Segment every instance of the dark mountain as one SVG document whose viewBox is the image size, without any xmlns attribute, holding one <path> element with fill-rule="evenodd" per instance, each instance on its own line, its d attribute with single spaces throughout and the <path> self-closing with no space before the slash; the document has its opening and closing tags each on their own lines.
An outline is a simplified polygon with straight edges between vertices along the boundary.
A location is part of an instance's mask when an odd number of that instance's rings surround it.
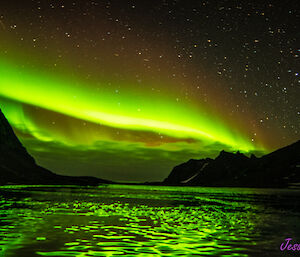
<svg viewBox="0 0 300 257">
<path fill-rule="evenodd" d="M 100 183 L 109 183 L 109 181 L 104 180 L 92 177 L 75 177 L 58 175 L 48 170 L 37 165 L 33 157 L 29 155 L 29 154 L 15 135 L 13 130 L 0 109 L 0 185 L 7 184 L 57 184 L 96 185 Z"/>
<path fill-rule="evenodd" d="M 172 172 L 169 175 L 164 181 L 165 183 L 170 184 L 176 184 L 180 183 L 185 184 L 199 174 L 202 169 L 212 161 L 214 160 L 208 158 L 207 159 L 203 159 L 199 160 L 191 159 L 187 162 L 179 165 L 173 168 Z"/>
<path fill-rule="evenodd" d="M 166 185 L 180 185 L 203 186 L 219 186 L 242 187 L 286 187 L 290 185 L 300 183 L 300 141 L 266 155 L 260 158 L 256 158 L 253 154 L 250 158 L 239 152 L 235 153 L 231 153 L 223 151 L 220 152 L 219 156 L 214 159 L 189 160 L 188 162 L 176 166 L 169 175 L 162 183 Z"/>
</svg>

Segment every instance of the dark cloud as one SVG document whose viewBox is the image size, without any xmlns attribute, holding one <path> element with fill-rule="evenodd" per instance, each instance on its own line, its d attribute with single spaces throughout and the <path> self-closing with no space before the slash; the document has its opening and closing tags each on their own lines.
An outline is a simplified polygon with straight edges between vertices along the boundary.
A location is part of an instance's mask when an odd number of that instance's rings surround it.
<svg viewBox="0 0 300 257">
<path fill-rule="evenodd" d="M 43 142 L 28 138 L 23 139 L 23 144 L 28 148 L 30 153 L 36 158 L 38 164 L 46 167 L 59 174 L 74 175 L 90 175 L 113 180 L 138 181 L 159 181 L 165 178 L 174 166 L 186 161 L 191 158 L 204 158 L 208 156 L 214 157 L 218 154 L 218 150 L 210 146 L 205 149 L 190 151 L 192 150 L 185 150 L 171 151 L 159 148 L 146 148 L 141 144 L 130 143 L 126 144 L 114 142 L 99 142 L 91 147 L 81 146 L 68 146 L 58 142 Z"/>
</svg>

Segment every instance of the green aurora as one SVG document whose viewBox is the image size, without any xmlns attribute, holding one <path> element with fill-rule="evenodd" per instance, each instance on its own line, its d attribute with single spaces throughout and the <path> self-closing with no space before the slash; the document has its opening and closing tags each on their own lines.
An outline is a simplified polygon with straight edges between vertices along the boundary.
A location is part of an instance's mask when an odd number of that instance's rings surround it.
<svg viewBox="0 0 300 257">
<path fill-rule="evenodd" d="M 229 126 L 219 115 L 209 116 L 206 108 L 190 104 L 185 104 L 172 101 L 172 96 L 151 94 L 140 91 L 130 90 L 130 85 L 122 85 L 126 90 L 120 92 L 112 92 L 99 83 L 95 85 L 83 80 L 54 75 L 43 71 L 33 70 L 15 65 L 2 59 L 0 63 L 0 107 L 15 130 L 18 136 L 24 145 L 40 164 L 54 171 L 70 174 L 70 170 L 77 175 L 86 175 L 85 167 L 89 170 L 89 175 L 100 176 L 115 180 L 119 179 L 143 180 L 143 174 L 139 177 L 133 174 L 147 166 L 149 175 L 153 166 L 156 171 L 154 176 L 157 180 L 164 177 L 161 169 L 165 170 L 165 175 L 175 165 L 190 158 L 198 158 L 202 156 L 215 157 L 220 150 L 251 152 L 263 151 L 263 147 L 253 144 L 248 138 L 247 133 L 239 130 L 234 126 Z M 101 174 L 97 173 L 100 168 Z"/>
<path fill-rule="evenodd" d="M 154 103 L 150 96 L 127 94 L 112 94 L 103 90 L 98 92 L 83 84 L 77 83 L 74 85 L 73 81 L 52 78 L 43 74 L 35 73 L 30 71 L 17 69 L 7 63 L 0 63 L 0 95 L 5 98 L 13 100 L 18 102 L 35 106 L 87 121 L 117 128 L 138 131 L 150 131 L 178 138 L 191 138 L 213 142 L 218 142 L 230 146 L 235 150 L 249 151 L 254 150 L 254 146 L 242 136 L 234 133 L 222 123 L 212 118 L 205 117 L 191 109 L 181 106 L 175 105 L 163 99 L 159 99 Z M 9 106 L 6 114 L 9 120 L 16 127 L 22 123 L 20 119 L 20 109 L 15 106 Z M 38 130 L 28 117 L 25 117 L 25 126 L 28 131 L 33 133 Z M 55 135 L 49 135 L 48 140 L 55 140 Z M 39 139 L 43 139 L 42 135 L 35 134 Z"/>
</svg>

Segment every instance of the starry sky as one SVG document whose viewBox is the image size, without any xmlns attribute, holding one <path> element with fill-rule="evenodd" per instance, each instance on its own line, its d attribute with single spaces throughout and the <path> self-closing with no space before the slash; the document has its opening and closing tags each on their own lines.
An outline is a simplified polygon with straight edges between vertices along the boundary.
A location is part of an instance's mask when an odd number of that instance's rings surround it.
<svg viewBox="0 0 300 257">
<path fill-rule="evenodd" d="M 247 154 L 254 153 L 258 156 L 289 144 L 299 139 L 300 125 L 300 84 L 298 59 L 300 50 L 297 46 L 299 35 L 299 10 L 297 1 L 142 1 L 69 1 L 59 0 L 23 1 L 0 1 L 0 107 L 23 144 L 36 159 L 39 164 L 57 173 L 71 175 L 91 175 L 119 181 L 151 181 L 164 179 L 174 166 L 191 158 L 216 157 L 220 150 L 235 151 L 239 150 Z"/>
</svg>

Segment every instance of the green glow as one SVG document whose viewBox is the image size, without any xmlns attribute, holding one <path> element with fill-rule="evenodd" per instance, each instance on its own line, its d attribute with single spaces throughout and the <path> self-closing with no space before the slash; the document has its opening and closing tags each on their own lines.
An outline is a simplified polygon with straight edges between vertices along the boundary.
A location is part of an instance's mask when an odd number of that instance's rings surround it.
<svg viewBox="0 0 300 257">
<path fill-rule="evenodd" d="M 270 209 L 258 203 L 274 197 L 276 205 L 282 203 L 282 198 L 288 207 L 296 198 L 295 190 L 288 193 L 284 190 L 276 189 L 221 188 L 189 187 L 145 186 L 108 185 L 96 187 L 84 187 L 76 186 L 68 187 L 60 185 L 56 186 L 13 186 L 0 186 L 0 256 L 24 257 L 35 256 L 116 256 L 120 255 L 135 256 L 248 256 L 248 252 L 253 256 L 262 256 L 267 251 L 277 256 L 274 246 L 281 239 L 279 235 L 270 239 L 269 235 L 280 229 L 280 223 L 273 223 L 280 217 L 287 217 L 286 230 L 291 232 L 295 225 L 295 212 L 289 211 L 283 213 L 281 209 L 273 208 L 270 215 Z M 269 240 L 270 244 L 266 245 L 264 240 Z"/>
<path fill-rule="evenodd" d="M 36 125 L 31 119 L 24 114 L 23 107 L 22 103 L 18 102 L 12 102 L 5 99 L 0 99 L 0 107 L 5 114 L 10 123 L 11 124 L 16 128 L 17 128 L 22 131 L 29 131 L 31 135 L 40 140 L 45 141 L 52 141 L 52 138 L 47 135 L 47 133 L 43 133 Z"/>
<path fill-rule="evenodd" d="M 138 92 L 112 92 L 113 90 L 104 90 L 105 87 L 95 88 L 91 85 L 70 80 L 63 78 L 53 78 L 40 72 L 35 73 L 29 70 L 16 68 L 11 64 L 1 61 L 0 64 L 0 96 L 16 101 L 36 106 L 80 119 L 113 127 L 141 131 L 149 131 L 179 138 L 192 138 L 212 142 L 216 141 L 229 146 L 233 148 L 245 151 L 254 150 L 255 147 L 239 133 L 232 132 L 225 124 L 215 118 L 208 118 L 201 115 L 201 111 L 176 103 L 170 99 L 147 94 L 142 94 Z M 44 140 L 52 140 L 48 137 L 36 132 L 38 130 L 32 122 L 26 117 L 22 117 L 23 123 L 25 119 L 27 128 L 35 134 L 38 138 Z M 13 125 L 22 123 L 19 113 L 21 109 L 17 110 L 12 107 L 7 116 L 10 121 Z"/>
</svg>

